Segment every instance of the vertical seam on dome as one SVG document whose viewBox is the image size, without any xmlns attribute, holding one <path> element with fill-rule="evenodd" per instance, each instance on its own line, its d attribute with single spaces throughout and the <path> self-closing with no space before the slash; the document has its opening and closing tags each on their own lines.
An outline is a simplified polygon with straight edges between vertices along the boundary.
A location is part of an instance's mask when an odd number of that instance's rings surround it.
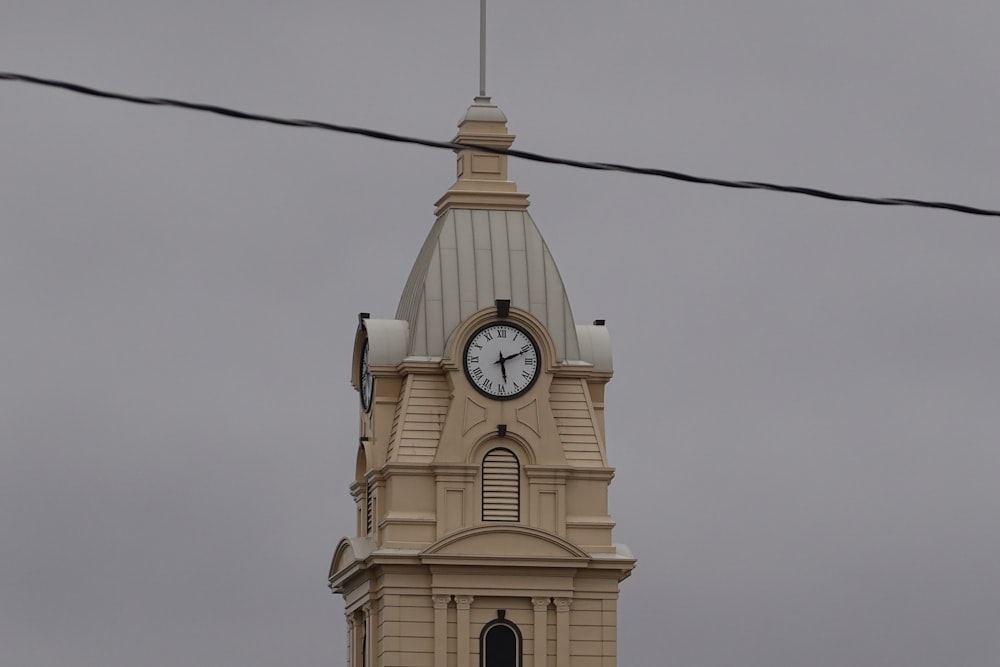
<svg viewBox="0 0 1000 667">
<path fill-rule="evenodd" d="M 508 280 L 507 289 L 507 295 L 512 303 L 514 298 L 513 279 L 513 273 L 512 256 L 510 236 L 510 212 L 504 212 L 504 234 L 506 238 L 507 256 L 506 255 Z"/>
<path fill-rule="evenodd" d="M 441 357 L 446 356 L 446 350 L 444 349 L 448 336 L 446 329 L 446 321 L 444 300 L 445 296 L 444 279 L 444 263 L 446 259 L 442 248 L 440 234 L 437 241 L 438 271 L 438 279 L 441 290 L 440 297 L 440 329 L 442 333 L 441 350 Z"/>
</svg>

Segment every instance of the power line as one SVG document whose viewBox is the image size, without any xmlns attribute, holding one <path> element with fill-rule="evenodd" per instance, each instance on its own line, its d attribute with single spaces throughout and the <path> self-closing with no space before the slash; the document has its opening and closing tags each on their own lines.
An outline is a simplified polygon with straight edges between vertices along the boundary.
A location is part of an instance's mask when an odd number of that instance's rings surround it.
<svg viewBox="0 0 1000 667">
<path fill-rule="evenodd" d="M 798 194 L 831 200 L 882 206 L 904 206 L 935 209 L 944 209 L 971 215 L 1000 217 L 1000 210 L 984 209 L 961 204 L 906 198 L 879 198 L 841 194 L 819 189 L 753 181 L 738 181 L 697 176 L 669 170 L 603 162 L 584 161 L 550 156 L 526 151 L 418 138 L 371 129 L 310 120 L 283 118 L 212 105 L 165 98 L 144 97 L 106 91 L 68 82 L 14 73 L 0 72 L 0 80 L 17 81 L 62 89 L 82 94 L 146 105 L 173 107 L 206 112 L 228 117 L 287 126 L 311 128 L 363 136 L 386 141 L 450 150 L 470 149 L 544 163 L 562 165 L 591 170 L 610 171 L 653 176 L 686 182 L 730 188 L 764 190 Z"/>
</svg>

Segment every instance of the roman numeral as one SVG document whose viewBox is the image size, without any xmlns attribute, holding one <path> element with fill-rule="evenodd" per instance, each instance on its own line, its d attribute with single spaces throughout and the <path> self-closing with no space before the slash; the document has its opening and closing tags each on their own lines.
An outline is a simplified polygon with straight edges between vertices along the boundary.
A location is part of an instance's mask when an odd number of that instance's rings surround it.
<svg viewBox="0 0 1000 667">
<path fill-rule="evenodd" d="M 488 331 L 484 332 L 483 333 L 484 338 L 488 341 L 492 340 L 493 338 L 492 334 Z"/>
<path fill-rule="evenodd" d="M 524 364 L 527 366 L 534 366 L 535 364 L 535 359 L 532 357 L 525 357 L 524 360 Z"/>
<path fill-rule="evenodd" d="M 532 376 L 528 371 L 524 370 L 521 371 L 522 377 L 526 380 L 530 380 Z"/>
<path fill-rule="evenodd" d="M 498 329 L 498 337 L 501 338 L 507 338 L 508 330 L 506 329 Z"/>
<path fill-rule="evenodd" d="M 469 363 L 478 363 L 479 361 L 479 356 L 477 355 L 478 356 L 473 356 L 469 357 L 468 362 Z"/>
<path fill-rule="evenodd" d="M 475 368 L 471 370 L 471 374 L 474 380 L 479 381 L 483 376 L 483 372 L 481 368 Z"/>
<path fill-rule="evenodd" d="M 520 352 L 523 354 L 527 353 L 531 348 L 532 347 L 528 344 L 524 344 L 526 345 L 522 346 Z"/>
</svg>

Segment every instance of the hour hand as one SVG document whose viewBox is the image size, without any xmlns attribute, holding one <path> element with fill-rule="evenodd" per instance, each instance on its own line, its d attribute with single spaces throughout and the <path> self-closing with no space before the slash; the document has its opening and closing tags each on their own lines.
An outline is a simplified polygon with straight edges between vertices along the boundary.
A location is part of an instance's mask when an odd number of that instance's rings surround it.
<svg viewBox="0 0 1000 667">
<path fill-rule="evenodd" d="M 504 383 L 506 383 L 507 379 L 505 367 L 505 360 L 510 357 L 505 358 L 501 350 L 498 360 L 493 364 L 498 364 L 501 366 L 501 370 L 502 376 Z"/>
</svg>

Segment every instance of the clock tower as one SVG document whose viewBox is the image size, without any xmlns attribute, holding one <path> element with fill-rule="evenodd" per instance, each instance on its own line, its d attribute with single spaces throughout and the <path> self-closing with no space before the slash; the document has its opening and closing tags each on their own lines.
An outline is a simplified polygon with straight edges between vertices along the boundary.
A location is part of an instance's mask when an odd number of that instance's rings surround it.
<svg viewBox="0 0 1000 667">
<path fill-rule="evenodd" d="M 335 549 L 329 575 L 330 588 L 345 598 L 350 667 L 615 667 L 618 587 L 636 565 L 628 547 L 613 542 L 607 492 L 614 473 L 608 462 L 604 417 L 605 387 L 612 375 L 610 338 L 604 323 L 576 324 L 555 262 L 528 211 L 528 199 L 507 176 L 507 156 L 467 148 L 458 152 L 456 181 L 436 204 L 437 218 L 417 256 L 392 320 L 360 314 L 353 352 L 352 382 L 359 392 L 360 433 L 356 469 L 350 488 L 357 514 L 355 536 L 343 538 Z M 461 120 L 456 143 L 508 149 L 513 142 L 503 113 L 486 96 L 479 96 Z"/>
</svg>

